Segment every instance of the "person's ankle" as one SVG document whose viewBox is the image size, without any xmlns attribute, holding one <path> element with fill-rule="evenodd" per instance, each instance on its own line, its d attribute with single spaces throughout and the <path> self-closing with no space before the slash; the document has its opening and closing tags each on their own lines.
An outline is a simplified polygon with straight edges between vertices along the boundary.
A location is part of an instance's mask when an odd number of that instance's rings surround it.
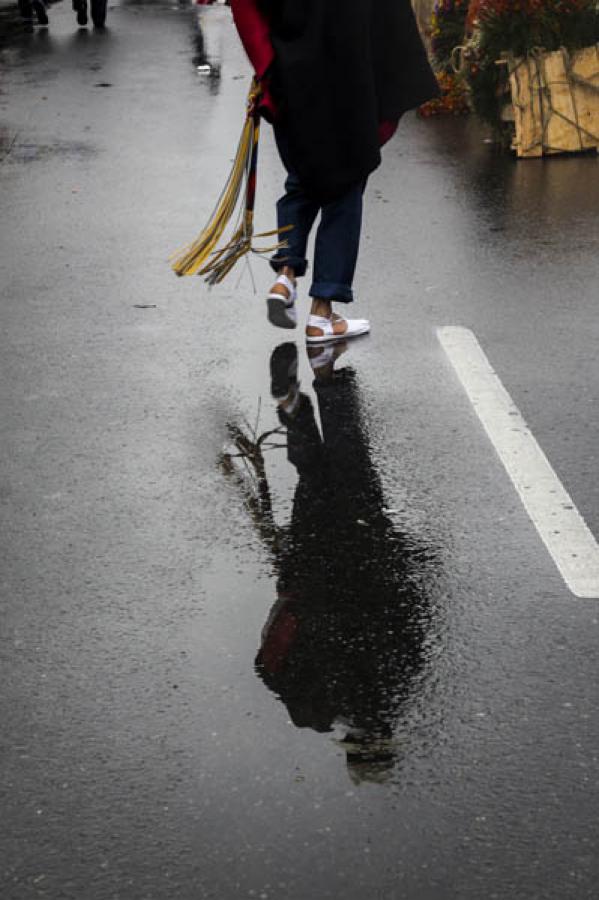
<svg viewBox="0 0 599 900">
<path fill-rule="evenodd" d="M 332 306 L 331 301 L 323 300 L 319 298 L 312 298 L 311 314 L 317 316 L 327 318 L 331 318 L 332 314 Z"/>
<path fill-rule="evenodd" d="M 287 266 L 283 266 L 279 271 L 279 275 L 280 274 L 284 275 L 290 279 L 295 286 L 296 280 L 295 270 L 291 267 Z"/>
</svg>

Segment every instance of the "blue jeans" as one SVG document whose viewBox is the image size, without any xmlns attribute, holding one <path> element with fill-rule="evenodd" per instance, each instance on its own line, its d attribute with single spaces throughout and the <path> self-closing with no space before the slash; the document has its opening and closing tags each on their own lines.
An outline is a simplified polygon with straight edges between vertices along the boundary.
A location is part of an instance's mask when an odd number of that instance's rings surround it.
<svg viewBox="0 0 599 900">
<path fill-rule="evenodd" d="M 286 266 L 293 268 L 297 277 L 303 276 L 307 269 L 306 250 L 309 235 L 319 211 L 321 218 L 316 235 L 314 264 L 314 278 L 309 292 L 310 296 L 326 300 L 350 303 L 353 299 L 352 285 L 359 249 L 362 218 L 363 194 L 366 182 L 360 182 L 351 187 L 343 196 L 322 206 L 305 193 L 289 159 L 288 146 L 284 129 L 277 125 L 275 129 L 275 136 L 280 156 L 288 174 L 285 184 L 285 193 L 277 203 L 278 228 L 293 225 L 292 229 L 280 237 L 287 241 L 288 246 L 280 249 L 270 261 L 275 272 Z"/>
</svg>

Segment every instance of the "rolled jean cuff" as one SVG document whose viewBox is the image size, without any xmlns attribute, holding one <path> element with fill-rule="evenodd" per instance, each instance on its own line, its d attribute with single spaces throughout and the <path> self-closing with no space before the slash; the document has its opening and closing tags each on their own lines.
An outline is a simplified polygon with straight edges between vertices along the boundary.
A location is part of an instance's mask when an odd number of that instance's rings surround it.
<svg viewBox="0 0 599 900">
<path fill-rule="evenodd" d="M 282 268 L 286 266 L 293 269 L 296 277 L 301 277 L 305 275 L 307 269 L 308 263 L 305 258 L 297 257 L 290 255 L 286 255 L 285 252 L 274 254 L 276 255 L 270 259 L 270 264 L 274 271 L 277 272 Z"/>
<path fill-rule="evenodd" d="M 347 285 L 328 282 L 313 282 L 309 292 L 310 297 L 331 301 L 347 303 L 353 302 L 353 293 L 351 288 Z"/>
</svg>

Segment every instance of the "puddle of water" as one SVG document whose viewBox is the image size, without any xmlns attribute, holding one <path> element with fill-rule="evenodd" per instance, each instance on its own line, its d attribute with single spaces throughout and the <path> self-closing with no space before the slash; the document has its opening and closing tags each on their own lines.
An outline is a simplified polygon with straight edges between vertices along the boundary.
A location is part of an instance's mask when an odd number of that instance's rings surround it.
<svg viewBox="0 0 599 900">
<path fill-rule="evenodd" d="M 278 421 L 259 431 L 242 422 L 229 422 L 230 444 L 220 461 L 221 473 L 235 489 L 269 558 L 275 592 L 255 661 L 256 674 L 284 706 L 295 727 L 331 735 L 344 754 L 349 775 L 354 782 L 385 782 L 392 777 L 397 759 L 397 727 L 419 703 L 430 658 L 434 615 L 429 583 L 436 582 L 441 563 L 438 554 L 396 514 L 390 514 L 374 459 L 356 376 L 350 367 L 334 373 L 330 362 L 317 370 L 314 396 L 302 391 L 297 381 L 297 348 L 293 342 L 278 345 L 271 356 L 271 386 Z M 273 456 L 293 485 L 291 504 L 281 504 L 272 470 Z"/>
</svg>

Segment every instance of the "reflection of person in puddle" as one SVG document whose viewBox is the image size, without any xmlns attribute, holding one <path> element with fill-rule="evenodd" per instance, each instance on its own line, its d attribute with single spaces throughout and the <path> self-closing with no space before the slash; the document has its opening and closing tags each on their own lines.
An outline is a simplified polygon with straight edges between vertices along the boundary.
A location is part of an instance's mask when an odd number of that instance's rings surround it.
<svg viewBox="0 0 599 900">
<path fill-rule="evenodd" d="M 393 732 L 424 663 L 423 641 L 427 623 L 427 604 L 421 587 L 424 556 L 393 525 L 385 512 L 381 483 L 370 454 L 367 435 L 361 417 L 354 373 L 349 368 L 334 372 L 335 361 L 347 346 L 310 349 L 322 429 L 320 434 L 310 398 L 299 391 L 296 377 L 297 351 L 294 343 L 278 346 L 271 360 L 273 395 L 277 398 L 279 419 L 287 432 L 288 457 L 299 473 L 291 521 L 270 543 L 276 556 L 278 598 L 266 624 L 255 666 L 263 681 L 284 701 L 294 725 L 322 732 L 340 731 L 352 779 L 383 781 L 392 771 L 395 756 Z"/>
</svg>

